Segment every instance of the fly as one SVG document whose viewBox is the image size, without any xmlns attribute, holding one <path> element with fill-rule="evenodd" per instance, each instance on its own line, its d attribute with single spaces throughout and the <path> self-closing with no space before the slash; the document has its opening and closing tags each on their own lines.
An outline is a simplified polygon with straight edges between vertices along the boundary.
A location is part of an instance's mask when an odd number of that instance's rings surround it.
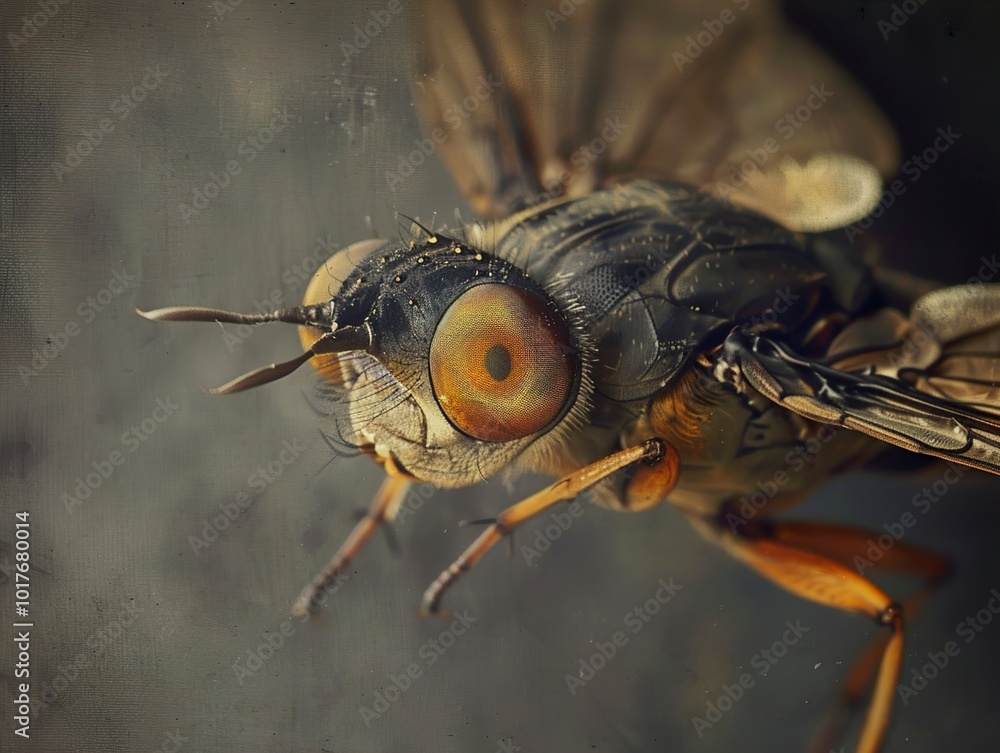
<svg viewBox="0 0 1000 753">
<path fill-rule="evenodd" d="M 868 262 L 858 248 L 821 233 L 864 219 L 899 165 L 892 128 L 844 72 L 786 26 L 768 4 L 737 0 L 698 6 L 720 30 L 709 34 L 678 3 L 590 2 L 555 15 L 543 4 L 424 1 L 414 95 L 428 134 L 481 221 L 455 230 L 423 228 L 411 242 L 364 241 L 337 253 L 315 273 L 300 307 L 256 315 L 185 306 L 145 312 L 147 319 L 254 324 L 277 321 L 298 325 L 304 353 L 291 361 L 258 369 L 213 391 L 225 395 L 271 382 L 310 362 L 316 367 L 330 431 L 380 464 L 387 476 L 365 517 L 292 608 L 299 615 L 313 610 L 378 527 L 394 518 L 411 482 L 462 488 L 503 472 L 541 471 L 560 480 L 501 512 L 424 593 L 422 610 L 436 613 L 449 586 L 523 522 L 586 492 L 599 505 L 635 513 L 668 501 L 682 511 L 700 533 L 772 582 L 805 599 L 867 616 L 885 629 L 874 648 L 860 660 L 841 702 L 850 707 L 870 681 L 875 685 L 856 750 L 871 753 L 882 745 L 903 658 L 904 616 L 949 574 L 947 560 L 899 540 L 874 566 L 902 570 L 923 580 L 920 590 L 899 603 L 853 568 L 873 534 L 857 527 L 775 519 L 834 474 L 872 462 L 895 448 L 946 461 L 952 473 L 1000 470 L 1000 285 L 938 287 Z"/>
</svg>

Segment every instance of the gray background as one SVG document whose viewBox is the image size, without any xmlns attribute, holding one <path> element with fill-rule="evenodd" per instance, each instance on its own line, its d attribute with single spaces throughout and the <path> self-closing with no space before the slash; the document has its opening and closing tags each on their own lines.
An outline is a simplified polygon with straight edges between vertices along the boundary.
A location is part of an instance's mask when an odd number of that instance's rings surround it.
<svg viewBox="0 0 1000 753">
<path fill-rule="evenodd" d="M 704 751 L 804 749 L 843 672 L 876 631 L 868 622 L 800 601 L 770 586 L 700 540 L 668 505 L 636 518 L 591 508 L 532 567 L 494 552 L 447 597 L 479 620 L 380 717 L 366 726 L 358 711 L 408 665 L 449 623 L 414 616 L 421 592 L 472 536 L 455 521 L 489 515 L 539 486 L 540 478 L 440 493 L 396 527 L 403 550 L 397 560 L 375 539 L 317 624 L 288 621 L 287 609 L 299 589 L 330 555 L 379 485 L 380 470 L 365 459 L 332 458 L 306 400 L 307 374 L 238 396 L 212 399 L 198 389 L 299 351 L 293 329 L 261 329 L 231 350 L 217 324 L 149 324 L 132 309 L 193 302 L 242 310 L 285 286 L 281 279 L 328 237 L 343 246 L 372 234 L 396 235 L 395 211 L 449 222 L 463 202 L 440 163 L 431 158 L 392 194 L 383 177 L 420 136 L 408 89 L 410 8 L 405 8 L 362 53 L 346 65 L 340 46 L 379 4 L 262 4 L 248 1 L 221 17 L 211 4 L 68 3 L 16 50 L 10 39 L 37 3 L 6 3 L 3 10 L 0 234 L 3 364 L 1 561 L 13 558 L 13 512 L 29 509 L 32 523 L 32 693 L 82 656 L 85 665 L 35 718 L 28 744 L 11 734 L 11 581 L 0 586 L 0 660 L 3 750 L 154 751 L 179 732 L 183 751 L 494 751 L 505 737 L 525 751 Z M 896 263 L 955 282 L 976 273 L 978 256 L 995 248 L 997 193 L 995 11 L 988 6 L 930 1 L 886 42 L 876 26 L 887 4 L 792 5 L 791 15 L 863 80 L 900 129 L 906 155 L 932 143 L 936 127 L 952 125 L 963 137 L 875 226 Z M 959 573 L 912 626 L 907 668 L 954 637 L 955 625 L 984 605 L 1000 580 L 995 558 L 997 484 L 969 474 L 907 538 L 954 556 Z M 993 623 L 908 707 L 897 707 L 889 750 L 986 749 L 996 738 L 996 680 L 1000 624 Z M 900 519 L 921 482 L 868 475 L 835 480 L 796 514 L 878 526 Z M 571 696 L 562 678 L 621 626 L 624 614 L 653 595 L 659 578 L 672 577 L 684 588 L 584 689 Z M 796 618 L 811 632 L 702 739 L 690 723 Z M 208 547 L 196 553 L 188 540 L 240 492 L 252 493 L 250 476 L 295 439 L 309 447 Z M 62 497 L 116 449 L 126 460 L 82 505 L 67 512 Z M 178 207 L 234 159 L 242 169 L 204 211 L 186 223 Z M 79 166 L 59 179 L 52 164 L 107 116 L 116 127 Z M 284 624 L 295 631 L 254 675 L 239 680 L 233 667 Z M 170 75 L 123 119 L 110 109 L 117 98 L 141 81 L 149 65 Z M 117 272 L 138 278 L 88 323 L 77 309 Z M 272 108 L 287 108 L 290 125 L 248 163 L 239 145 L 268 124 Z M 121 434 L 151 415 L 158 397 L 180 407 L 132 453 Z M 81 330 L 37 376 L 24 376 L 36 349 L 72 321 Z M 135 619 L 116 624 L 131 603 Z M 517 541 L 533 540 L 533 525 Z"/>
</svg>

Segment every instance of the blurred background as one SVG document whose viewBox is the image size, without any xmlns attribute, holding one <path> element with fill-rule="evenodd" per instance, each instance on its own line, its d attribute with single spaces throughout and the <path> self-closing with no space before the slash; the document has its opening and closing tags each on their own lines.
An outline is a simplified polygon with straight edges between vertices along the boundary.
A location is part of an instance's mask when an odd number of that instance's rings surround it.
<svg viewBox="0 0 1000 753">
<path fill-rule="evenodd" d="M 442 164 L 432 156 L 392 191 L 384 178 L 421 136 L 410 93 L 413 12 L 405 3 L 107 3 L 14 0 L 0 9 L 0 264 L 3 420 L 0 555 L 2 749 L 22 751 L 732 751 L 803 750 L 820 724 L 844 672 L 877 631 L 868 621 L 801 601 L 771 586 L 701 540 L 668 505 L 634 518 L 589 506 L 538 558 L 524 553 L 552 522 L 547 515 L 519 534 L 512 559 L 494 551 L 448 594 L 448 606 L 467 615 L 468 628 L 415 616 L 423 590 L 475 535 L 456 521 L 491 515 L 544 483 L 538 477 L 434 494 L 409 506 L 394 527 L 402 549 L 397 558 L 376 538 L 316 622 L 289 619 L 289 604 L 349 531 L 380 483 L 380 470 L 365 458 L 334 457 L 308 404 L 308 373 L 230 398 L 210 398 L 199 389 L 300 352 L 292 329 L 149 323 L 133 309 L 192 303 L 247 311 L 296 302 L 316 261 L 359 239 L 398 235 L 395 212 L 452 223 L 456 207 L 470 213 Z M 901 4 L 789 2 L 786 15 L 861 81 L 898 129 L 905 159 L 931 145 L 942 127 L 961 136 L 872 227 L 895 265 L 949 282 L 967 280 L 996 249 L 1000 118 L 995 3 L 910 2 L 897 29 L 879 27 Z M 920 519 L 907 538 L 954 558 L 957 574 L 911 625 L 904 678 L 956 636 L 956 626 L 985 607 L 1000 578 L 995 552 L 998 482 L 969 473 Z M 896 708 L 887 751 L 987 750 L 995 743 L 1000 620 L 983 627 L 927 688 Z M 857 475 L 832 482 L 795 514 L 880 528 L 898 521 L 927 480 Z M 33 721 L 27 742 L 12 734 L 14 513 L 30 511 Z M 629 643 L 572 694 L 566 682 L 624 624 Z M 757 683 L 708 730 L 691 723 L 746 671 Z M 796 620 L 810 630 L 763 678 L 753 660 Z M 634 634 L 623 620 L 670 578 L 684 588 Z M 376 11 L 390 20 L 348 61 L 342 48 Z M 401 680 L 413 663 L 420 677 Z"/>
</svg>

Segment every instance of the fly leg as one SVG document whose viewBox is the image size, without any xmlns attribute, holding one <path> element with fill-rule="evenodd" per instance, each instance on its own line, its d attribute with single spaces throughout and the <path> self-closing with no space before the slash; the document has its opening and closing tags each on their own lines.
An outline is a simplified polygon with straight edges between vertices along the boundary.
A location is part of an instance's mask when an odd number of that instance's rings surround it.
<svg viewBox="0 0 1000 753">
<path fill-rule="evenodd" d="M 570 501 L 611 474 L 642 460 L 650 467 L 665 461 L 672 468 L 669 485 L 660 480 L 660 488 L 672 487 L 676 481 L 679 465 L 676 453 L 662 439 L 652 438 L 637 446 L 617 452 L 570 474 L 548 487 L 502 511 L 491 525 L 463 552 L 459 558 L 434 581 L 424 594 L 421 606 L 421 614 L 437 613 L 445 592 L 461 574 L 467 571 L 506 535 L 531 518 L 542 513 L 558 503 Z"/>
<path fill-rule="evenodd" d="M 797 545 L 814 553 L 823 554 L 846 565 L 864 570 L 869 567 L 921 577 L 922 583 L 903 603 L 903 613 L 910 619 L 921 608 L 931 594 L 951 575 L 951 564 L 945 557 L 896 539 L 889 549 L 880 549 L 881 557 L 876 561 L 868 560 L 866 553 L 876 535 L 872 532 L 854 527 L 823 523 L 795 522 L 776 525 L 776 536 L 784 543 Z M 851 714 L 862 709 L 873 677 L 892 635 L 883 632 L 858 658 L 843 680 L 838 698 L 826 724 L 816 738 L 812 750 L 816 753 L 825 753 L 833 748 L 842 737 Z"/>
<path fill-rule="evenodd" d="M 856 751 L 860 753 L 876 753 L 880 748 L 886 732 L 902 661 L 904 612 L 916 607 L 927 594 L 919 592 L 910 598 L 907 608 L 895 602 L 881 589 L 855 569 L 855 557 L 862 556 L 871 539 L 871 533 L 851 527 L 831 524 L 800 522 L 778 523 L 763 518 L 744 523 L 736 535 L 723 534 L 720 542 L 730 554 L 774 583 L 799 596 L 828 606 L 869 616 L 888 630 L 860 659 L 848 676 L 840 702 L 849 706 L 860 702 L 874 675 L 874 685 Z M 941 582 L 948 575 L 949 565 L 944 558 L 898 541 L 883 556 L 879 563 L 882 567 L 925 576 L 929 588 Z M 841 726 L 836 721 L 826 728 L 823 738 Z M 722 533 L 716 526 L 716 539 Z"/>
<path fill-rule="evenodd" d="M 311 583 L 305 587 L 291 609 L 293 616 L 304 616 L 316 610 L 328 588 L 333 584 L 379 527 L 393 520 L 406 495 L 410 482 L 406 475 L 392 473 L 391 467 L 386 465 L 390 473 L 380 487 L 365 516 L 361 519 L 324 569 L 316 575 Z"/>
</svg>

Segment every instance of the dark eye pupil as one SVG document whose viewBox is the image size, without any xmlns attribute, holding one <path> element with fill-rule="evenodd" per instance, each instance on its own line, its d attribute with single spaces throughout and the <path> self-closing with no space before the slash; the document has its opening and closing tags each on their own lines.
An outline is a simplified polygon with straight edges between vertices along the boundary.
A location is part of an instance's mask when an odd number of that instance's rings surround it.
<svg viewBox="0 0 1000 753">
<path fill-rule="evenodd" d="M 484 365 L 487 371 L 493 379 L 498 382 L 502 382 L 510 375 L 511 369 L 511 358 L 509 350 L 502 345 L 498 344 L 493 346 L 486 352 Z"/>
</svg>

